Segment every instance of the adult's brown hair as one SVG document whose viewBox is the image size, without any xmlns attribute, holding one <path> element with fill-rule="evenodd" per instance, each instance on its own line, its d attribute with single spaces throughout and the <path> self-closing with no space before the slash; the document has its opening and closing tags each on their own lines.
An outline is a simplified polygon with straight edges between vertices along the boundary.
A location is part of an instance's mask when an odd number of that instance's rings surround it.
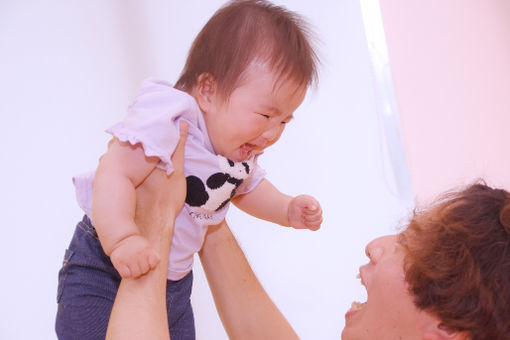
<svg viewBox="0 0 510 340">
<path fill-rule="evenodd" d="M 449 193 L 442 197 L 430 208 L 415 212 L 409 226 L 401 235 L 401 241 L 406 252 L 405 263 L 406 280 L 417 307 L 438 317 L 445 328 L 454 331 L 465 332 L 473 340 L 486 340 L 509 339 L 510 335 L 510 194 L 504 190 L 492 188 L 483 183 L 476 183 L 460 191 Z"/>
<path fill-rule="evenodd" d="M 239 0 L 229 2 L 215 13 L 203 28 L 195 39 L 190 50 L 185 66 L 180 77 L 176 83 L 175 87 L 189 92 L 197 83 L 198 77 L 202 74 L 209 74 L 215 79 L 219 93 L 227 100 L 232 92 L 240 83 L 243 73 L 249 64 L 254 61 L 267 62 L 272 69 L 277 73 L 279 81 L 287 79 L 291 79 L 299 85 L 309 86 L 317 81 L 317 70 L 318 58 L 311 45 L 310 32 L 304 20 L 297 14 L 263 0 Z"/>
</svg>

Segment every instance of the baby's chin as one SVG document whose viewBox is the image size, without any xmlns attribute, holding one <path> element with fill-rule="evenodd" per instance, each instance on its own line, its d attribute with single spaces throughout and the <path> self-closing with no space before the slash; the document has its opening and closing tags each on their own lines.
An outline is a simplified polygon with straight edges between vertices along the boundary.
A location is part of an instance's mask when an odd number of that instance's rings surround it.
<svg viewBox="0 0 510 340">
<path fill-rule="evenodd" d="M 235 162 L 241 162 L 249 160 L 252 157 L 254 153 L 253 148 L 250 147 L 245 144 L 239 148 L 238 148 L 229 155 L 222 155 L 225 157 Z"/>
<path fill-rule="evenodd" d="M 232 161 L 237 163 L 239 162 L 243 162 L 248 160 L 252 157 L 246 157 L 238 155 L 233 155 L 230 157 L 225 157 L 228 159 Z"/>
</svg>

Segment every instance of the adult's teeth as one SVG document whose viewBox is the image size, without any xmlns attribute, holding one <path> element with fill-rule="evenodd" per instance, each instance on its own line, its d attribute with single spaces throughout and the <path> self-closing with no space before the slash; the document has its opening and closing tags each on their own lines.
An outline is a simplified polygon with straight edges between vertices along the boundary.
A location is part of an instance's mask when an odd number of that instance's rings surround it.
<svg viewBox="0 0 510 340">
<path fill-rule="evenodd" d="M 351 306 L 351 310 L 356 311 L 362 309 L 362 308 L 364 305 L 364 303 L 359 302 L 355 301 L 353 302 L 352 302 Z"/>
<path fill-rule="evenodd" d="M 365 285 L 365 281 L 364 283 L 363 279 L 359 273 L 358 273 L 356 277 L 356 278 L 360 280 L 362 285 Z"/>
</svg>

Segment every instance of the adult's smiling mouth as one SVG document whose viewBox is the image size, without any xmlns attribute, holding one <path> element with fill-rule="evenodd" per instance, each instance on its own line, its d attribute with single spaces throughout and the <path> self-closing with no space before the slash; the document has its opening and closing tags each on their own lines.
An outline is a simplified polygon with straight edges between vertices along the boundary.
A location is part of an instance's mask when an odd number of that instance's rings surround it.
<svg viewBox="0 0 510 340">
<path fill-rule="evenodd" d="M 366 304 L 366 302 L 353 301 L 350 308 L 345 314 L 346 322 L 348 318 L 350 318 L 361 310 L 363 309 Z M 355 277 L 359 279 L 360 279 L 360 283 L 366 288 L 365 284 L 361 275 L 359 274 Z"/>
</svg>

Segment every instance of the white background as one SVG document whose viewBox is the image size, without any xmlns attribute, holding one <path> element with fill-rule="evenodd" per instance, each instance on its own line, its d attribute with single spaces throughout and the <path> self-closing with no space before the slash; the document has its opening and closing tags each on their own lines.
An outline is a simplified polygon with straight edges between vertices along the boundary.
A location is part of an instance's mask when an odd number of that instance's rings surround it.
<svg viewBox="0 0 510 340">
<path fill-rule="evenodd" d="M 73 175 L 93 169 L 109 138 L 103 130 L 124 117 L 125 109 L 141 81 L 147 77 L 157 77 L 175 82 L 184 63 L 187 51 L 195 35 L 223 1 L 56 1 L 26 1 L 4 0 L 0 3 L 0 61 L 1 173 L 3 184 L 0 206 L 4 232 L 0 249 L 2 274 L 0 284 L 0 339 L 53 339 L 56 302 L 57 273 L 75 226 L 82 214 L 75 201 L 71 179 Z M 344 322 L 344 314 L 352 301 L 364 299 L 364 290 L 355 278 L 359 266 L 366 262 L 363 246 L 374 237 L 394 231 L 407 215 L 387 185 L 391 180 L 386 171 L 374 98 L 374 86 L 358 0 L 325 1 L 287 0 L 275 2 L 305 15 L 320 39 L 318 45 L 323 61 L 318 89 L 310 92 L 279 142 L 265 153 L 261 160 L 270 180 L 282 191 L 290 194 L 309 193 L 320 199 L 324 212 L 324 224 L 319 232 L 291 230 L 257 220 L 232 208 L 228 220 L 255 271 L 273 299 L 303 339 L 338 339 Z M 198 339 L 226 339 L 198 260 L 193 295 Z"/>
</svg>

